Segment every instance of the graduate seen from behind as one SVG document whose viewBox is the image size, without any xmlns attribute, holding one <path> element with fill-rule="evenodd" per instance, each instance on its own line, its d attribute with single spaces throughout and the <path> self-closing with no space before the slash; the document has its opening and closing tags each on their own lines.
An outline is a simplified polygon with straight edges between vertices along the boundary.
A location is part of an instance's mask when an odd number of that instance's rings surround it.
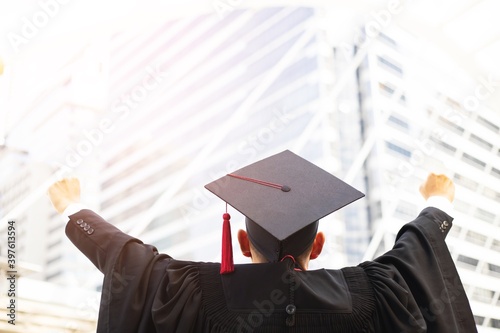
<svg viewBox="0 0 500 333">
<path fill-rule="evenodd" d="M 448 215 L 454 196 L 454 185 L 446 176 L 430 174 L 419 190 L 429 205 L 415 219 L 402 227 L 397 236 L 393 249 L 373 260 L 337 270 L 325 269 L 308 271 L 308 262 L 320 255 L 325 239 L 324 234 L 317 231 L 319 219 L 363 197 L 362 193 L 320 168 L 289 151 L 284 151 L 238 170 L 206 185 L 207 189 L 246 216 L 246 231 L 240 230 L 237 235 L 241 250 L 254 263 L 233 265 L 229 229 L 229 214 L 224 214 L 223 258 L 221 263 L 180 261 L 159 253 L 156 248 L 122 232 L 94 212 L 80 205 L 80 186 L 77 179 L 64 179 L 49 187 L 49 196 L 56 210 L 68 218 L 66 234 L 79 250 L 88 257 L 104 275 L 97 332 L 103 332 L 320 332 L 371 332 L 396 333 L 405 332 L 466 333 L 477 332 L 467 297 L 444 240 L 452 225 L 452 217 Z"/>
</svg>

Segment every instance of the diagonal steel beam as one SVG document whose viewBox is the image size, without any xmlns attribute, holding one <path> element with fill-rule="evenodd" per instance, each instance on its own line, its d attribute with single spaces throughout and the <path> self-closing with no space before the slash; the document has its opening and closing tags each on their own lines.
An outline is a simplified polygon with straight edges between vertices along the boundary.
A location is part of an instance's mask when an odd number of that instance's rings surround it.
<svg viewBox="0 0 500 333">
<path fill-rule="evenodd" d="M 294 59 L 298 53 L 304 48 L 314 35 L 314 31 L 310 26 L 287 52 L 284 56 L 242 103 L 238 108 L 221 126 L 221 128 L 232 128 L 243 120 L 245 112 L 253 106 L 272 84 Z M 147 212 L 146 211 L 144 222 L 129 230 L 129 234 L 137 237 L 142 233 L 160 212 L 162 208 L 169 199 L 178 192 L 203 161 L 208 158 L 223 140 L 227 134 L 223 131 L 215 131 L 213 138 L 203 148 L 194 160 L 190 163 L 188 167 L 181 171 L 176 180 L 155 202 Z"/>
</svg>

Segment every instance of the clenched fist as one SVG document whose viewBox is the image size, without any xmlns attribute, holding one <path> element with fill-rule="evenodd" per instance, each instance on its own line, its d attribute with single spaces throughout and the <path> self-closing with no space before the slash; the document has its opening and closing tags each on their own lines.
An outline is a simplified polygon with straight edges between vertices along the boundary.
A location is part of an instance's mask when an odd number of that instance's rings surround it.
<svg viewBox="0 0 500 333">
<path fill-rule="evenodd" d="M 71 204 L 80 202 L 80 184 L 78 178 L 65 178 L 62 180 L 58 181 L 49 187 L 48 192 L 49 197 L 54 207 L 59 213 L 63 213 L 66 208 Z"/>
<path fill-rule="evenodd" d="M 450 179 L 445 175 L 441 174 L 437 175 L 433 173 L 430 173 L 427 179 L 420 187 L 420 192 L 426 200 L 431 196 L 441 196 L 447 198 L 451 202 L 453 202 L 455 194 L 455 187 L 451 179 Z"/>
</svg>

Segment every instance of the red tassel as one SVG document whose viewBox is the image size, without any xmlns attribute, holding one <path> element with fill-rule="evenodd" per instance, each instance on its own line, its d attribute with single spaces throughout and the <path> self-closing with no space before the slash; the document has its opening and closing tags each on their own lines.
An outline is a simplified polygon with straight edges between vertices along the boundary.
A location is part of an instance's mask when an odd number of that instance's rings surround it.
<svg viewBox="0 0 500 333">
<path fill-rule="evenodd" d="M 234 270 L 233 256 L 231 235 L 230 222 L 230 214 L 224 212 L 223 217 L 223 224 L 222 247 L 222 256 L 220 274 L 228 274 L 233 272 Z"/>
</svg>

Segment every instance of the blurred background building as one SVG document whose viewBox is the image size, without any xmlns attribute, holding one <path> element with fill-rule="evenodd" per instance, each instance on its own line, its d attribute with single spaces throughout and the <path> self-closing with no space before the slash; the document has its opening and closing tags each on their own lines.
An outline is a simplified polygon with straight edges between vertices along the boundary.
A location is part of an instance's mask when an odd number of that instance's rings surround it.
<svg viewBox="0 0 500 333">
<path fill-rule="evenodd" d="M 115 225 L 176 258 L 218 262 L 224 203 L 203 189 L 204 184 L 247 164 L 289 148 L 365 192 L 367 197 L 322 220 L 320 228 L 328 233 L 326 249 L 313 267 L 337 268 L 371 259 L 392 246 L 396 232 L 424 206 L 417 189 L 430 170 L 447 173 L 457 184 L 455 224 L 447 240 L 470 300 L 480 332 L 500 332 L 500 115 L 498 111 L 498 69 L 492 65 L 500 54 L 499 26 L 485 24 L 498 6 L 494 1 L 460 1 L 446 1 L 417 3 L 373 1 L 331 2 L 319 1 L 294 7 L 282 4 L 213 1 L 196 6 L 136 5 L 125 1 L 119 13 L 103 10 L 84 28 L 47 42 L 41 25 L 38 37 L 21 42 L 13 37 L 13 31 L 24 38 L 19 22 L 9 27 L 9 47 L 19 49 L 15 57 L 7 58 L 0 82 L 1 149 L 0 154 L 0 233 L 5 239 L 6 221 L 15 220 L 18 228 L 17 249 L 20 262 L 30 267 L 20 279 L 19 286 L 25 293 L 19 304 L 39 301 L 36 284 L 43 283 L 63 289 L 52 294 L 65 298 L 67 288 L 83 288 L 88 294 L 75 293 L 80 302 L 68 310 L 58 332 L 87 332 L 96 317 L 102 275 L 65 239 L 64 222 L 52 209 L 44 192 L 56 176 L 77 175 L 83 182 L 84 201 Z M 24 15 L 35 18 L 37 11 L 46 11 L 54 26 L 62 25 L 81 4 L 56 5 L 50 10 L 35 5 Z M 28 324 L 22 332 L 41 332 L 42 324 L 31 323 L 23 312 L 17 320 Z M 232 211 L 233 232 L 244 226 L 241 216 Z M 56 297 L 45 301 L 56 310 L 45 313 L 50 318 L 62 303 Z M 0 256 L 6 257 L 6 246 L 0 246 Z M 235 257 L 238 262 L 248 262 L 241 256 Z M 0 295 L 6 299 L 3 284 Z"/>
</svg>

